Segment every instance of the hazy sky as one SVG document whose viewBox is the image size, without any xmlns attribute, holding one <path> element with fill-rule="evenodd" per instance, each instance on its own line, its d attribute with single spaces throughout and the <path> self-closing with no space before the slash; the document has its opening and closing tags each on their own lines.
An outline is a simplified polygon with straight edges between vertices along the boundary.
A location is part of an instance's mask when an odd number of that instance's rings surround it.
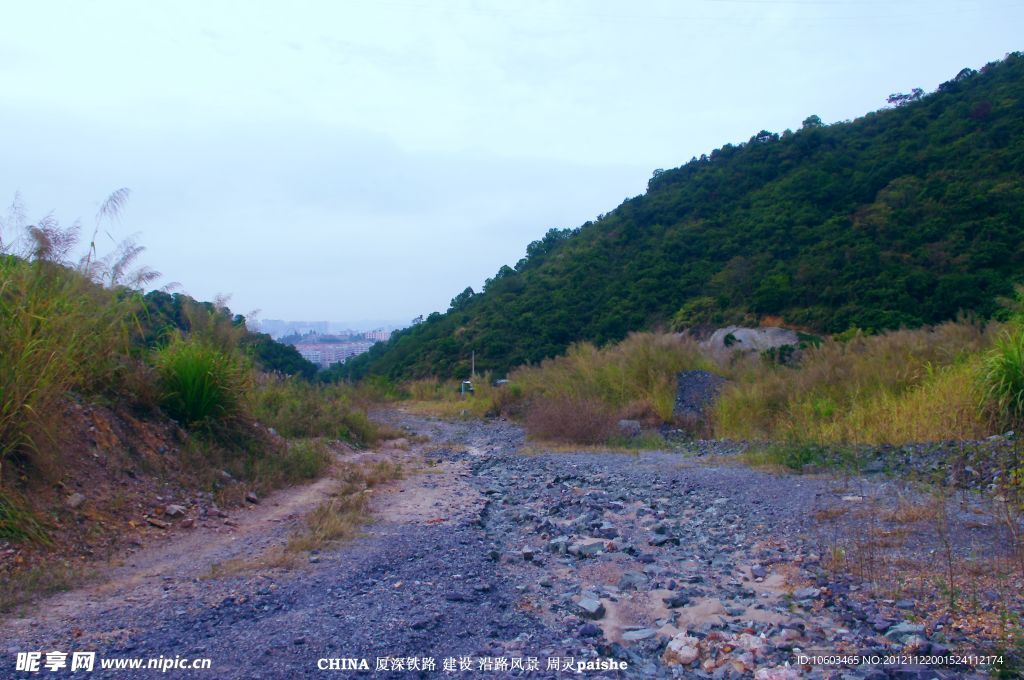
<svg viewBox="0 0 1024 680">
<path fill-rule="evenodd" d="M 888 94 L 921 86 L 928 92 L 966 66 L 977 68 L 1023 46 L 1024 2 L 915 0 L 428 0 L 55 2 L 6 0 L 0 14 L 0 200 L 7 205 L 19 191 L 31 218 L 52 212 L 66 224 L 80 218 L 89 232 L 99 203 L 115 189 L 128 186 L 133 193 L 120 222 L 107 228 L 115 241 L 137 232 L 145 263 L 201 300 L 228 293 L 233 311 L 281 319 L 403 319 L 446 308 L 451 297 L 522 257 L 527 244 L 552 227 L 575 227 L 643 191 L 653 169 L 676 167 L 727 142 L 743 142 L 760 130 L 795 128 L 811 113 L 830 123 L 882 107 Z M 104 234 L 99 251 L 115 246 Z"/>
</svg>

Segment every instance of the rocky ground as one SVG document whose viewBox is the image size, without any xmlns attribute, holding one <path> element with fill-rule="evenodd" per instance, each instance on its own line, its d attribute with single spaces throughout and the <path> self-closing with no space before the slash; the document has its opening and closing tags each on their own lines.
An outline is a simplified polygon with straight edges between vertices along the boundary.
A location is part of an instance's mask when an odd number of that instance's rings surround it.
<svg viewBox="0 0 1024 680">
<path fill-rule="evenodd" d="M 237 531 L 221 538 L 186 533 L 163 548 L 178 559 L 128 565 L 108 584 L 56 597 L 0 625 L 4 672 L 13 676 L 16 652 L 30 650 L 97 651 L 100 657 L 199 657 L 213 659 L 211 671 L 173 671 L 173 677 L 288 678 L 319 675 L 318 659 L 350 659 L 336 665 L 367 663 L 368 670 L 334 670 L 334 677 L 515 677 L 561 677 L 584 667 L 586 674 L 615 677 L 920 678 L 984 676 L 983 669 L 930 667 L 907 658 L 872 665 L 802 664 L 799 657 L 851 655 L 943 655 L 953 651 L 987 652 L 983 642 L 914 599 L 880 599 L 850 575 L 830 568 L 828 550 L 836 546 L 836 532 L 857 532 L 858 508 L 869 499 L 893 497 L 890 480 L 773 475 L 735 464 L 729 444 L 702 445 L 700 456 L 653 452 L 639 455 L 588 451 L 524 453 L 522 430 L 504 421 L 440 421 L 391 412 L 390 421 L 429 438 L 429 442 L 384 453 L 418 471 L 375 499 L 377 520 L 355 541 L 313 554 L 298 570 L 261 569 L 223 576 L 211 567 L 235 556 L 253 556 L 285 538 L 307 508 L 329 491 L 286 493 L 235 519 Z M 626 670 L 600 670 L 614 661 Z M 922 536 L 919 550 L 933 550 Z M 971 551 L 970 540 L 954 549 Z"/>
</svg>

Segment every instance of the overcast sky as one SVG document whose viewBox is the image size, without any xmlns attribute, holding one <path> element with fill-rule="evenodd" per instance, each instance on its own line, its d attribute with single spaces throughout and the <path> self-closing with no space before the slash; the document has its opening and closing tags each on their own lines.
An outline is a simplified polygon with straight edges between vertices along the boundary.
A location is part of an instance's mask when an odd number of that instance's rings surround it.
<svg viewBox="0 0 1024 680">
<path fill-rule="evenodd" d="M 90 233 L 97 206 L 115 189 L 128 186 L 133 194 L 121 218 L 97 244 L 101 252 L 133 233 L 147 249 L 142 261 L 201 300 L 227 293 L 233 311 L 289 320 L 407 319 L 446 308 L 452 296 L 522 258 L 526 245 L 552 227 L 575 227 L 643 191 L 653 169 L 675 167 L 728 142 L 743 142 L 758 131 L 796 128 L 811 113 L 830 123 L 882 107 L 888 94 L 917 87 L 930 91 L 966 66 L 977 68 L 1023 46 L 1024 1 L 863 0 L 427 0 L 55 2 L 4 2 L 0 19 L 0 200 L 7 205 L 19 191 L 31 218 L 51 212 L 64 224 L 79 218 Z"/>
</svg>

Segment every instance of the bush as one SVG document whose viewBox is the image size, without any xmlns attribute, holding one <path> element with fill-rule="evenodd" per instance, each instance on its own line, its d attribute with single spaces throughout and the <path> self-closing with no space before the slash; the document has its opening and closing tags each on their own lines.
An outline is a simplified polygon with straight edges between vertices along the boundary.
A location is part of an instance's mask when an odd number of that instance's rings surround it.
<svg viewBox="0 0 1024 680">
<path fill-rule="evenodd" d="M 542 397 L 533 400 L 527 410 L 525 421 L 526 430 L 532 438 L 560 442 L 586 444 L 597 444 L 604 443 L 616 433 L 616 415 L 604 402 L 594 399 L 579 399 L 552 397 Z"/>
<path fill-rule="evenodd" d="M 344 383 L 325 385 L 310 384 L 296 378 L 284 379 L 263 377 L 252 392 L 252 409 L 254 417 L 265 425 L 275 428 L 281 436 L 298 438 L 321 437 L 346 440 L 353 443 L 368 446 L 376 444 L 382 434 L 377 426 L 368 419 L 365 413 L 353 405 L 354 389 Z"/>
<path fill-rule="evenodd" d="M 242 414 L 244 394 L 249 385 L 249 371 L 240 358 L 203 341 L 179 338 L 155 353 L 154 362 L 157 368 L 162 388 L 161 405 L 171 417 L 185 425 L 198 426 L 216 421 L 227 421 Z"/>
<path fill-rule="evenodd" d="M 824 468 L 832 469 L 839 468 L 853 472 L 859 468 L 860 462 L 855 452 L 847 448 L 823 446 L 815 443 L 794 441 L 774 443 L 769 445 L 754 447 L 743 453 L 742 457 L 748 463 L 755 466 L 782 467 L 794 472 L 814 472 Z"/>
</svg>

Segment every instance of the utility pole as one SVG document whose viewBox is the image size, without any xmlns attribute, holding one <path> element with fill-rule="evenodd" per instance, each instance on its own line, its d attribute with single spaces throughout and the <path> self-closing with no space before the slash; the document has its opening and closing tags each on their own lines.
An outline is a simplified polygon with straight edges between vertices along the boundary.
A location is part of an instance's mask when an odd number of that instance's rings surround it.
<svg viewBox="0 0 1024 680">
<path fill-rule="evenodd" d="M 471 359 L 471 379 L 475 381 L 475 350 L 472 350 Z"/>
</svg>

